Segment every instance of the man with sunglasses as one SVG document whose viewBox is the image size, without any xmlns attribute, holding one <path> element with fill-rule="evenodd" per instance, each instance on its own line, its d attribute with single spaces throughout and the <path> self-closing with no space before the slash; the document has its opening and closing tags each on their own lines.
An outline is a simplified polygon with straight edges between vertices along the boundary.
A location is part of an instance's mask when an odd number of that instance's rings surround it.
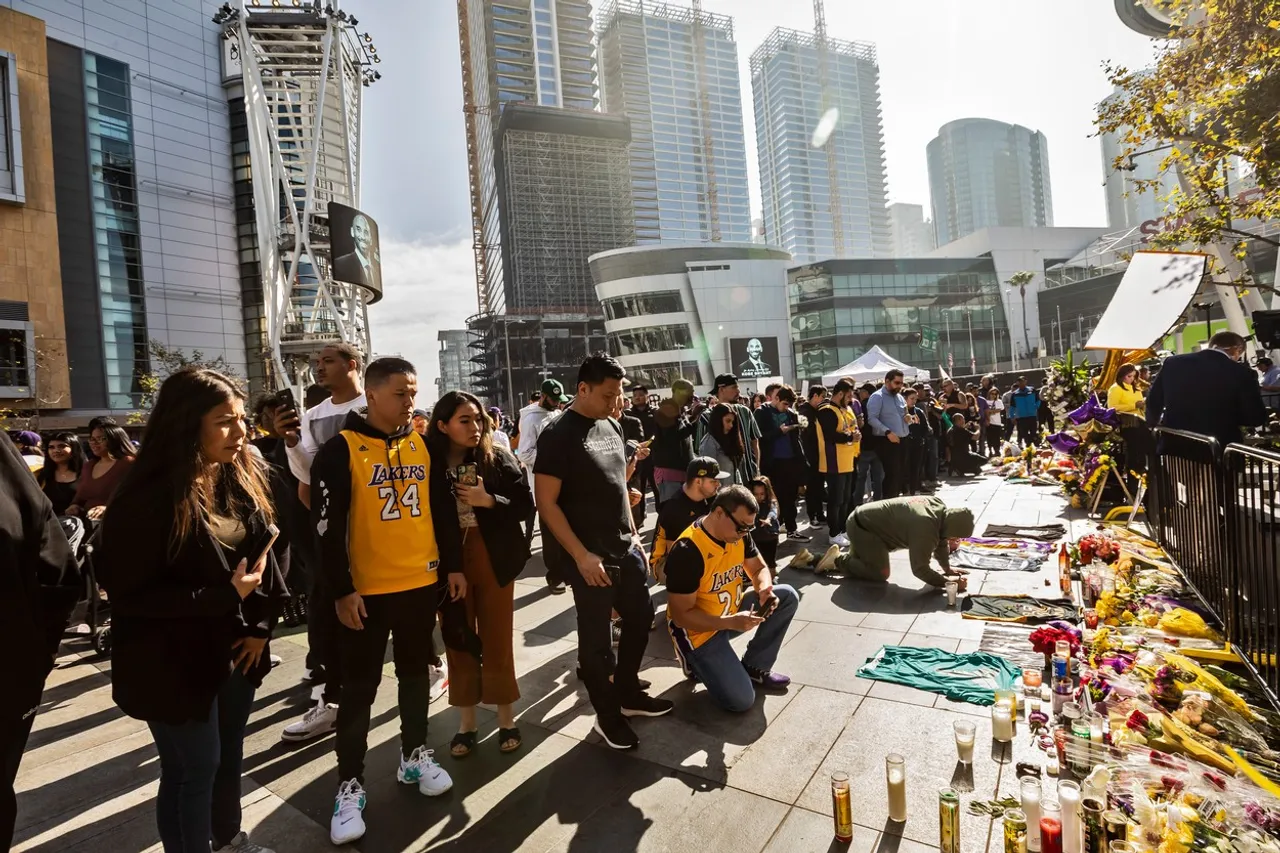
<svg viewBox="0 0 1280 853">
<path fill-rule="evenodd" d="M 714 702 L 725 710 L 740 713 L 749 710 L 755 702 L 755 685 L 781 691 L 791 683 L 787 676 L 771 671 L 798 605 L 798 593 L 790 586 L 775 584 L 749 535 L 760 508 L 751 492 L 738 484 L 720 491 L 707 515 L 693 523 L 671 546 L 665 566 L 668 595 L 668 626 L 685 674 L 703 683 Z M 756 631 L 741 659 L 730 645 L 730 637 L 745 631 Z M 748 580 L 754 589 L 746 592 Z"/>
</svg>

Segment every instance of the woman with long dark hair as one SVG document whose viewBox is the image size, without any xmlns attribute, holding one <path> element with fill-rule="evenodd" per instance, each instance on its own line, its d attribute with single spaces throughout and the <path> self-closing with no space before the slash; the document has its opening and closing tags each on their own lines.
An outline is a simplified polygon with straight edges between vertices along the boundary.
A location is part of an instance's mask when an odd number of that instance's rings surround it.
<svg viewBox="0 0 1280 853">
<path fill-rule="evenodd" d="M 531 492 L 521 468 L 510 450 L 494 445 L 494 423 L 473 394 L 451 390 L 438 401 L 431 416 L 427 442 L 432 462 L 431 489 L 452 489 L 456 499 L 454 516 L 435 519 L 438 525 L 455 524 L 461 527 L 463 571 L 467 582 L 464 600 L 441 604 L 450 677 L 448 701 L 459 709 L 459 729 L 450 746 L 453 757 L 462 759 L 474 749 L 477 728 L 476 707 L 480 702 L 496 705 L 499 729 L 498 743 L 501 753 L 513 752 L 521 746 L 521 734 L 515 723 L 513 704 L 519 697 L 513 654 L 514 581 L 529 558 L 529 549 L 521 525 L 532 509 Z M 464 638 L 478 636 L 484 662 L 467 645 Z"/>
<path fill-rule="evenodd" d="M 1125 443 L 1127 468 L 1139 474 L 1146 472 L 1148 456 L 1153 449 L 1153 439 L 1145 421 L 1145 399 L 1138 385 L 1138 366 L 1127 362 L 1118 369 L 1115 382 L 1107 391 L 1107 407 L 1114 409 L 1119 416 L 1121 425 L 1120 434 Z"/>
<path fill-rule="evenodd" d="M 54 514 L 60 516 L 66 514 L 74 499 L 85 462 L 84 452 L 76 435 L 70 432 L 57 432 L 49 439 L 47 450 L 47 460 L 37 479 L 42 489 L 53 505 Z"/>
<path fill-rule="evenodd" d="M 244 733 L 255 691 L 270 668 L 268 641 L 285 587 L 274 555 L 266 546 L 275 517 L 264 463 L 249 451 L 243 394 L 232 380 L 210 369 L 186 368 L 165 379 L 149 419 L 142 450 L 105 514 L 95 566 L 113 605 L 113 698 L 126 715 L 148 722 L 159 752 L 161 775 L 156 807 L 159 833 L 165 853 L 208 853 L 210 848 L 237 853 L 269 853 L 241 832 L 240 781 Z"/>
<path fill-rule="evenodd" d="M 712 407 L 706 433 L 699 447 L 700 455 L 709 456 L 716 459 L 722 471 L 733 472 L 733 484 L 744 485 L 747 479 L 746 453 L 742 443 L 741 432 L 736 422 L 737 415 L 735 409 L 724 403 L 720 403 Z"/>
<path fill-rule="evenodd" d="M 91 520 L 101 519 L 106 507 L 134 461 L 136 450 L 124 430 L 110 417 L 94 418 L 90 423 L 89 449 L 95 458 L 85 463 L 72 505 L 66 510 L 68 515 L 84 515 Z"/>
</svg>

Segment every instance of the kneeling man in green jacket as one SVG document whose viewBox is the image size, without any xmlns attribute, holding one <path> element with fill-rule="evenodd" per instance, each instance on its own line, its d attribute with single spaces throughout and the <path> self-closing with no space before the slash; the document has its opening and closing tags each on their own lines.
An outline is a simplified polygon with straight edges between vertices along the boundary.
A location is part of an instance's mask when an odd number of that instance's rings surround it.
<svg viewBox="0 0 1280 853">
<path fill-rule="evenodd" d="M 972 536 L 974 529 L 974 517 L 971 509 L 947 507 L 940 498 L 929 496 L 904 496 L 872 502 L 858 507 L 846 520 L 846 534 L 850 543 L 847 553 L 837 556 L 830 551 L 816 568 L 818 572 L 834 569 L 853 579 L 886 582 L 890 575 L 890 551 L 908 549 L 913 575 L 932 586 L 943 587 L 948 576 L 961 577 L 964 573 L 950 569 L 949 555 L 958 545 L 957 539 Z M 931 557 L 936 560 L 943 573 L 934 570 L 930 564 Z"/>
</svg>

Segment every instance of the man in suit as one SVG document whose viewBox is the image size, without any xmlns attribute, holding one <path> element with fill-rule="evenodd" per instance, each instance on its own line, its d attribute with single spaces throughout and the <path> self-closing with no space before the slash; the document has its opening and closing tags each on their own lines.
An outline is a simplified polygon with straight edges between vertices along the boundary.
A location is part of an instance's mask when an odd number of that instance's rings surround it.
<svg viewBox="0 0 1280 853">
<path fill-rule="evenodd" d="M 372 225 L 366 216 L 358 213 L 353 217 L 350 232 L 354 245 L 354 251 L 335 258 L 333 264 L 333 276 L 335 280 L 368 287 L 380 292 L 380 262 L 374 242 Z"/>
<path fill-rule="evenodd" d="M 1266 414 L 1257 377 L 1254 371 L 1239 361 L 1245 350 L 1245 340 L 1235 332 L 1223 331 L 1213 335 L 1206 350 L 1167 358 L 1155 379 L 1147 401 L 1146 420 L 1149 426 L 1161 426 L 1198 433 L 1216 438 L 1221 446 L 1241 441 L 1241 428 L 1260 426 L 1266 422 Z"/>
<path fill-rule="evenodd" d="M 748 341 L 746 348 L 748 359 L 738 365 L 737 373 L 741 376 L 749 378 L 767 377 L 772 375 L 772 367 L 762 360 L 764 346 L 759 338 L 753 338 Z"/>
</svg>

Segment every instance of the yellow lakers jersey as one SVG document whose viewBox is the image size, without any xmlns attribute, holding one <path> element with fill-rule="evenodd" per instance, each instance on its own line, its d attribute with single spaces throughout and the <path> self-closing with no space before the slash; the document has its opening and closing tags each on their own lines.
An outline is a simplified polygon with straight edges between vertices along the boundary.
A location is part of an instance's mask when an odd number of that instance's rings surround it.
<svg viewBox="0 0 1280 853">
<path fill-rule="evenodd" d="M 751 583 L 744 567 L 745 547 L 743 540 L 727 544 L 720 543 L 705 532 L 700 519 L 682 533 L 676 540 L 689 539 L 695 543 L 703 559 L 704 569 L 696 595 L 696 608 L 715 616 L 730 616 L 738 611 L 742 597 Z M 718 632 L 712 631 L 687 631 L 668 619 L 668 626 L 678 655 L 683 659 L 685 652 L 699 647 Z"/>
<path fill-rule="evenodd" d="M 348 549 L 351 577 L 356 590 L 362 595 L 394 593 L 428 586 L 436 582 L 439 563 L 439 553 L 430 510 L 429 491 L 430 457 L 422 437 L 413 432 L 388 441 L 344 429 L 341 434 L 348 444 L 352 482 L 351 503 L 348 519 Z"/>
<path fill-rule="evenodd" d="M 831 437 L 825 436 L 821 419 L 817 419 L 818 454 L 818 472 L 823 473 L 849 473 L 855 471 L 855 462 L 859 449 L 859 442 L 834 444 L 837 469 L 829 472 L 828 447 Z M 854 432 L 857 428 L 857 416 L 850 407 L 838 407 L 828 401 L 819 406 L 819 412 L 825 409 L 834 410 L 837 416 L 841 432 Z"/>
</svg>

